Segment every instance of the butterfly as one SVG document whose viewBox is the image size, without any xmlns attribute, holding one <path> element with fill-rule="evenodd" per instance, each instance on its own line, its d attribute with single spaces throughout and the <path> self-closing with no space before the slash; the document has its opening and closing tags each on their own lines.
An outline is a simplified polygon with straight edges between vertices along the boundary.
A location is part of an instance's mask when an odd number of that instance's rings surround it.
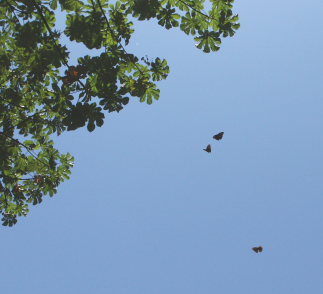
<svg viewBox="0 0 323 294">
<path fill-rule="evenodd" d="M 257 253 L 262 252 L 263 251 L 263 247 L 261 246 L 257 247 L 253 247 L 252 250 Z"/>
<path fill-rule="evenodd" d="M 222 139 L 224 134 L 224 132 L 221 132 L 213 136 L 213 139 L 218 140 L 218 141 Z"/>
<path fill-rule="evenodd" d="M 209 143 L 206 148 L 207 149 L 202 149 L 205 151 L 209 153 L 211 152 L 211 146 Z"/>
</svg>

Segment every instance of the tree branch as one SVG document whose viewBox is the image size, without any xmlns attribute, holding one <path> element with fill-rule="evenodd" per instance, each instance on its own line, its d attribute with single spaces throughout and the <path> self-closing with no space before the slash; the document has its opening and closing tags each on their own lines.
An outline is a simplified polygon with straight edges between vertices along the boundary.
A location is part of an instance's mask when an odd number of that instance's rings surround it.
<svg viewBox="0 0 323 294">
<path fill-rule="evenodd" d="M 70 67 L 67 62 L 65 58 L 62 54 L 57 45 L 54 37 L 50 27 L 49 27 L 48 23 L 43 14 L 40 7 L 36 2 L 35 0 L 31 0 L 36 8 L 37 11 L 44 23 L 50 35 L 54 45 L 55 49 L 59 54 L 60 55 L 64 65 L 69 69 L 70 69 Z M 81 84 L 81 85 L 83 88 L 83 90 L 87 92 L 87 90 L 85 86 L 82 81 L 78 79 L 77 81 Z"/>
<path fill-rule="evenodd" d="M 194 11 L 209 19 L 216 20 L 218 20 L 202 12 L 189 4 L 182 0 L 177 0 L 180 2 L 190 8 Z"/>
<path fill-rule="evenodd" d="M 106 15 L 100 2 L 100 0 L 97 0 L 97 3 L 100 9 L 102 14 L 104 17 L 105 18 L 108 29 L 113 37 L 117 42 L 118 40 L 111 27 L 109 23 L 109 21 Z M 144 74 L 141 70 L 137 64 L 138 63 L 135 63 L 128 58 L 129 62 L 133 63 L 138 70 L 142 75 Z M 127 57 L 128 55 L 128 54 L 126 50 L 123 45 L 122 45 L 120 41 L 119 44 L 126 55 Z M 90 0 L 92 4 L 93 8 L 94 6 L 95 8 L 93 0 Z"/>
<path fill-rule="evenodd" d="M 41 160 L 31 151 L 29 147 L 22 143 L 17 139 L 15 139 L 9 136 L 3 132 L 0 132 L 0 135 L 2 135 L 24 147 L 30 155 L 43 164 L 43 165 L 48 166 L 49 166 L 49 163 L 46 163 Z"/>
</svg>

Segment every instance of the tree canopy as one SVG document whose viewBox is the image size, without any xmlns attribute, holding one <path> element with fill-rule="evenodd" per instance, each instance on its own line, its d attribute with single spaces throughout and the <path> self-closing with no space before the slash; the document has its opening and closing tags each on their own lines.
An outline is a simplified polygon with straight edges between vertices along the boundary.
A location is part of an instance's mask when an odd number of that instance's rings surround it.
<svg viewBox="0 0 323 294">
<path fill-rule="evenodd" d="M 233 36 L 239 27 L 238 16 L 232 13 L 234 0 L 121 0 L 117 1 L 99 0 L 82 1 L 78 0 L 5 0 L 0 3 L 0 175 L 0 207 L 3 225 L 12 226 L 17 222 L 17 217 L 27 215 L 29 203 L 35 205 L 41 202 L 45 195 L 53 196 L 57 191 L 59 184 L 70 176 L 73 165 L 73 158 L 71 154 L 61 154 L 54 146 L 53 136 L 86 126 L 90 132 L 104 124 L 105 112 L 120 112 L 128 103 L 130 98 L 138 97 L 140 101 L 150 104 L 161 95 L 156 83 L 161 80 L 166 79 L 169 73 L 169 67 L 166 60 L 159 58 L 138 57 L 128 51 L 127 47 L 134 32 L 133 21 L 157 19 L 159 25 L 169 29 L 177 27 L 186 34 L 193 36 L 197 47 L 207 53 L 219 50 L 222 38 Z M 60 41 L 63 33 L 73 42 L 83 43 L 88 49 L 102 49 L 97 56 L 79 56 L 76 64 L 70 64 L 70 52 L 66 45 L 62 45 Z M 63 11 L 66 18 L 64 31 L 59 31 L 56 26 L 57 10 Z"/>
</svg>

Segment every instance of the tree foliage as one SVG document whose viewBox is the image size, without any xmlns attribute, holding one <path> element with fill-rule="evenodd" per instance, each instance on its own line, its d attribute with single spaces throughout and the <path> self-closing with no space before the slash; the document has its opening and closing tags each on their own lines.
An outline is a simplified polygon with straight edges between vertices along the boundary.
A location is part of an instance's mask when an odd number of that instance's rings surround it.
<svg viewBox="0 0 323 294">
<path fill-rule="evenodd" d="M 17 221 L 17 216 L 25 216 L 28 212 L 28 205 L 40 203 L 45 195 L 53 196 L 61 182 L 69 178 L 73 164 L 73 157 L 69 154 L 62 154 L 54 147 L 53 136 L 85 126 L 90 132 L 104 124 L 105 112 L 120 112 L 133 96 L 149 104 L 159 99 L 160 92 L 155 83 L 168 77 L 169 68 L 165 59 L 157 58 L 151 61 L 146 57 L 140 58 L 128 52 L 126 48 L 134 32 L 133 20 L 141 21 L 156 18 L 159 24 L 167 29 L 177 27 L 185 33 L 194 36 L 196 47 L 206 52 L 218 51 L 223 37 L 232 36 L 239 27 L 238 16 L 232 13 L 233 0 L 216 0 L 208 1 L 209 12 L 204 12 L 205 0 L 121 0 L 117 1 L 99 0 L 5 0 L 0 2 L 0 181 L 0 208 L 3 225 L 13 226 Z M 59 42 L 63 33 L 73 42 L 83 43 L 88 49 L 102 49 L 97 56 L 80 56 L 76 64 L 70 64 L 68 48 Z M 66 26 L 64 31 L 58 31 L 55 26 L 58 9 L 66 14 Z"/>
</svg>

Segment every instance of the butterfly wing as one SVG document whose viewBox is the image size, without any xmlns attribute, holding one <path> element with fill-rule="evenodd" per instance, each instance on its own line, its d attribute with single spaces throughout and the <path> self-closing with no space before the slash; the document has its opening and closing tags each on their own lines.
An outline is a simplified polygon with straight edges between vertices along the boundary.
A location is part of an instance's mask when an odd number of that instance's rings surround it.
<svg viewBox="0 0 323 294">
<path fill-rule="evenodd" d="M 252 250 L 257 253 L 258 253 L 258 247 L 253 247 Z"/>
<path fill-rule="evenodd" d="M 259 252 L 262 252 L 263 251 L 263 247 L 261 246 L 259 246 L 258 249 Z"/>
<path fill-rule="evenodd" d="M 211 152 L 211 146 L 209 143 L 205 149 L 202 149 L 209 153 Z"/>
<path fill-rule="evenodd" d="M 221 140 L 223 138 L 224 132 L 221 132 L 217 134 L 212 137 L 216 140 Z"/>
</svg>

